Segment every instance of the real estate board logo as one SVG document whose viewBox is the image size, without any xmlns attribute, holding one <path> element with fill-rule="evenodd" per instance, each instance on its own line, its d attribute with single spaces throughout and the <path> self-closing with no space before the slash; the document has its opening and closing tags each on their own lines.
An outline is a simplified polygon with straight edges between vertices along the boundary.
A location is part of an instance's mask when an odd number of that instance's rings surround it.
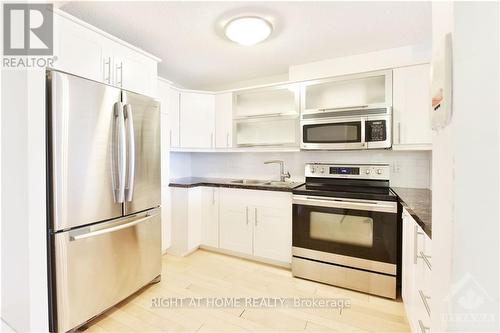
<svg viewBox="0 0 500 333">
<path fill-rule="evenodd" d="M 4 55 L 20 56 L 25 55 L 52 55 L 53 51 L 53 4 L 40 4 L 12 3 L 10 4 L 4 4 L 3 12 L 4 30 Z"/>
<path fill-rule="evenodd" d="M 3 3 L 3 57 L 2 62 L 4 67 L 44 67 L 51 66 L 54 60 L 52 57 L 54 40 L 53 4 L 43 3 Z"/>
</svg>

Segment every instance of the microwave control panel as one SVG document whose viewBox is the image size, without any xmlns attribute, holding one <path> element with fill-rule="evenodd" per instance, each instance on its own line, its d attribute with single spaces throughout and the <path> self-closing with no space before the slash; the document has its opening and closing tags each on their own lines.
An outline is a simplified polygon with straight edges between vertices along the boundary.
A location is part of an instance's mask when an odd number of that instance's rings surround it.
<svg viewBox="0 0 500 333">
<path fill-rule="evenodd" d="M 366 141 L 368 142 L 385 141 L 387 138 L 386 120 L 371 120 L 365 122 Z"/>
</svg>

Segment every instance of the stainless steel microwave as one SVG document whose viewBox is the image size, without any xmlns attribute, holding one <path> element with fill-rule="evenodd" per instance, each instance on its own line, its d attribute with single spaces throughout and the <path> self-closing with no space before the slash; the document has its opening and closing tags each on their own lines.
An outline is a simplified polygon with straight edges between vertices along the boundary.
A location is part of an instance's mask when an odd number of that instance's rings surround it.
<svg viewBox="0 0 500 333">
<path fill-rule="evenodd" d="M 340 150 L 363 149 L 384 149 L 392 147 L 392 116 L 390 107 L 371 107 L 366 105 L 357 107 L 324 109 L 304 112 L 301 116 L 300 124 L 301 130 L 301 148 L 307 150 Z"/>
</svg>

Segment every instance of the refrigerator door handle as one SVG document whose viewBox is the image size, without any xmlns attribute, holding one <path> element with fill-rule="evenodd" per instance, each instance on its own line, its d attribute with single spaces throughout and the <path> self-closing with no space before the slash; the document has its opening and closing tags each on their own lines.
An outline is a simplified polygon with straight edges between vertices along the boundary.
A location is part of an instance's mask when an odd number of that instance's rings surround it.
<svg viewBox="0 0 500 333">
<path fill-rule="evenodd" d="M 151 218 L 157 214 L 153 215 L 148 215 L 144 217 L 137 219 L 127 223 L 122 224 L 107 228 L 97 230 L 78 235 L 70 236 L 70 241 L 74 241 L 83 239 L 114 232 L 120 230 L 134 226 Z"/>
<path fill-rule="evenodd" d="M 133 198 L 134 185 L 135 181 L 135 142 L 132 107 L 131 104 L 125 104 L 124 109 L 125 125 L 127 133 L 127 172 L 125 188 L 125 201 L 131 202 Z"/>
<path fill-rule="evenodd" d="M 125 141 L 125 128 L 123 110 L 123 104 L 120 102 L 116 102 L 114 106 L 114 129 L 112 146 L 113 160 L 113 178 L 114 198 L 116 203 L 124 203 L 125 181 L 125 173 L 126 165 L 125 156 L 126 152 Z"/>
</svg>

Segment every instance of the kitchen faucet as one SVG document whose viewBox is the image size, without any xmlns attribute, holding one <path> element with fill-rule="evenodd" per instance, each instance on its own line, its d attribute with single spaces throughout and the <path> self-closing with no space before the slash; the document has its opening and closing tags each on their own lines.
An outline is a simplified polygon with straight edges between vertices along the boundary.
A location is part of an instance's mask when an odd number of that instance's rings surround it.
<svg viewBox="0 0 500 333">
<path fill-rule="evenodd" d="M 285 182 L 286 178 L 290 178 L 291 176 L 289 172 L 287 171 L 286 173 L 284 170 L 284 162 L 281 160 L 272 160 L 268 161 L 265 161 L 264 164 L 269 164 L 276 163 L 280 164 L 280 180 L 281 182 Z"/>
</svg>

